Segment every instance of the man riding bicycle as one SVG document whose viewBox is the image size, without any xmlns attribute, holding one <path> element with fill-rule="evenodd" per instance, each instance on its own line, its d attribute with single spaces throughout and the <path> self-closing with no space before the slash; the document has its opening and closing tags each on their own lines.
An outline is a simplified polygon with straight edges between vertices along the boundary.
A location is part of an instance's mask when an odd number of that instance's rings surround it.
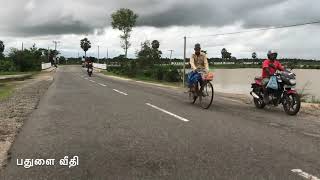
<svg viewBox="0 0 320 180">
<path fill-rule="evenodd" d="M 188 80 L 189 88 L 191 88 L 191 92 L 196 92 L 196 90 L 198 87 L 198 82 L 200 82 L 200 87 L 201 85 L 200 92 L 202 92 L 203 87 L 203 83 L 202 74 L 204 73 L 208 73 L 209 71 L 209 66 L 206 54 L 202 52 L 201 51 L 201 45 L 199 44 L 195 44 L 195 49 L 194 47 L 195 52 L 190 59 L 190 62 L 192 70 L 188 76 Z"/>
</svg>

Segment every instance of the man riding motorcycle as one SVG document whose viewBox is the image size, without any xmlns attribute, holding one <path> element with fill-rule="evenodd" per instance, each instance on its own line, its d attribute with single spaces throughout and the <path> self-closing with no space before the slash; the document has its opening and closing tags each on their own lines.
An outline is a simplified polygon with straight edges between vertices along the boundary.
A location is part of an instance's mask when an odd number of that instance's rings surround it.
<svg viewBox="0 0 320 180">
<path fill-rule="evenodd" d="M 201 45 L 199 44 L 195 44 L 195 49 L 194 47 L 195 52 L 190 59 L 190 62 L 192 70 L 189 75 L 188 80 L 189 87 L 191 88 L 191 92 L 196 92 L 197 84 L 199 81 L 200 83 L 201 88 L 200 90 L 202 93 L 203 83 L 202 77 L 200 73 L 202 72 L 206 73 L 209 72 L 209 66 L 206 54 L 202 52 L 201 51 Z"/>
<path fill-rule="evenodd" d="M 89 73 L 90 69 L 92 74 L 93 67 L 93 63 L 90 58 L 88 61 L 87 68 L 88 75 L 90 72 Z"/>
<path fill-rule="evenodd" d="M 267 104 L 269 103 L 269 99 L 268 88 L 266 87 L 269 82 L 270 78 L 277 70 L 282 71 L 286 70 L 285 69 L 277 59 L 278 54 L 276 51 L 270 50 L 267 55 L 269 57 L 263 62 L 262 69 L 262 78 L 263 78 L 262 82 L 264 94 L 264 100 L 265 104 Z"/>
</svg>

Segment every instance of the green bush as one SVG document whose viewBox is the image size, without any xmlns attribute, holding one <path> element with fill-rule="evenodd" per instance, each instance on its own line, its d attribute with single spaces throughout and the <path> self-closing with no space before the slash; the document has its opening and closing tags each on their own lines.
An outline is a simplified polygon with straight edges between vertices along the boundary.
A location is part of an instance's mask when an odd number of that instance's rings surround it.
<svg viewBox="0 0 320 180">
<path fill-rule="evenodd" d="M 16 71 L 15 65 L 14 65 L 13 61 L 9 60 L 3 60 L 5 59 L 1 60 L 0 61 L 0 71 L 5 72 L 9 72 Z"/>
<path fill-rule="evenodd" d="M 156 67 L 156 69 L 155 67 L 152 73 L 152 78 L 156 80 L 162 81 L 164 76 L 164 68 L 160 67 Z"/>
<path fill-rule="evenodd" d="M 164 76 L 164 80 L 170 82 L 179 82 L 181 79 L 181 77 L 178 71 L 179 70 L 175 68 L 171 68 L 166 71 L 165 72 Z"/>
<path fill-rule="evenodd" d="M 152 75 L 152 70 L 150 69 L 146 70 L 143 70 L 143 75 L 146 77 L 151 77 Z"/>
<path fill-rule="evenodd" d="M 136 77 L 137 73 L 137 68 L 136 61 L 131 60 L 130 62 L 125 64 L 124 68 L 121 68 L 125 71 L 123 73 L 128 76 L 131 77 Z"/>
<path fill-rule="evenodd" d="M 12 59 L 17 70 L 21 72 L 32 71 L 40 71 L 41 69 L 41 53 L 34 45 L 33 47 L 29 49 L 24 49 L 26 50 L 22 51 L 15 49 L 11 49 L 11 51 L 9 55 L 9 58 Z"/>
</svg>

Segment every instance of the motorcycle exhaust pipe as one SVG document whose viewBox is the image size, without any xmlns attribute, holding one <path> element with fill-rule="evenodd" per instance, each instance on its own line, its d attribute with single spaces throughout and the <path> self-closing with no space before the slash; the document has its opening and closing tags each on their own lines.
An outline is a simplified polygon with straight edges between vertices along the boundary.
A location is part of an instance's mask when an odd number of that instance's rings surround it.
<svg viewBox="0 0 320 180">
<path fill-rule="evenodd" d="M 256 99 L 260 99 L 260 97 L 254 92 L 250 92 L 251 95 Z"/>
</svg>

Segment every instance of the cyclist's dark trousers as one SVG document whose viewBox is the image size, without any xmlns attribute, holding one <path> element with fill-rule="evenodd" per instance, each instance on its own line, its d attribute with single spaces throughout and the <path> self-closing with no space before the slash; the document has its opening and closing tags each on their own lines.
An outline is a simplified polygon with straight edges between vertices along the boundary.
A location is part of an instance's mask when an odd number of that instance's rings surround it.
<svg viewBox="0 0 320 180">
<path fill-rule="evenodd" d="M 199 80 L 200 86 L 200 91 L 202 91 L 204 87 L 203 88 L 204 84 L 204 82 L 201 78 L 201 80 Z"/>
</svg>

